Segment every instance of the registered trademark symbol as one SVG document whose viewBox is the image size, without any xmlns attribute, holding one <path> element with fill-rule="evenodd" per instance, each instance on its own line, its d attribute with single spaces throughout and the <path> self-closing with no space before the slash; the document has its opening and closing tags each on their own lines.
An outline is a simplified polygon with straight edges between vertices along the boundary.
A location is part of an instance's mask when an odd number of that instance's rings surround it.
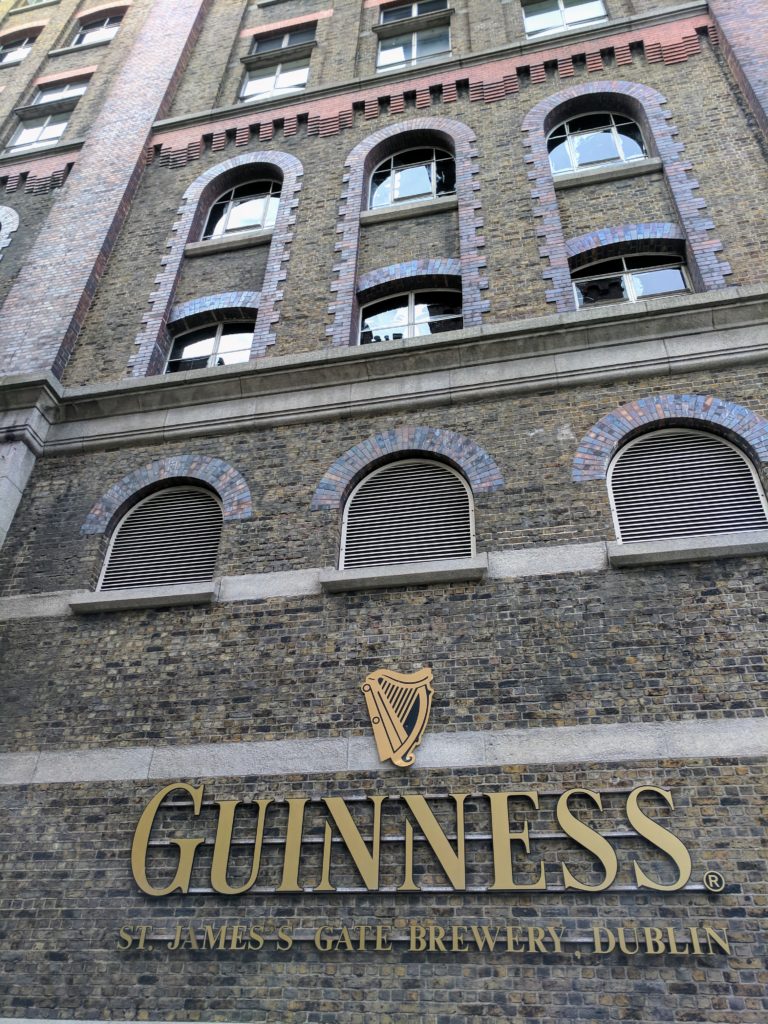
<svg viewBox="0 0 768 1024">
<path fill-rule="evenodd" d="M 710 892 L 719 893 L 723 891 L 725 887 L 725 881 L 723 875 L 717 871 L 712 870 L 705 872 L 703 879 L 704 885 Z"/>
</svg>

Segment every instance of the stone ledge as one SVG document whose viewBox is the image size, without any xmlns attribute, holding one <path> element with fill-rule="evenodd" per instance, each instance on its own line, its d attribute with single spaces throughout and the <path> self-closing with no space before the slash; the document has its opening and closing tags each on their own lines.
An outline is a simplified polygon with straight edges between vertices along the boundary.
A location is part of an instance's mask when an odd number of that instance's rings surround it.
<svg viewBox="0 0 768 1024">
<path fill-rule="evenodd" d="M 553 176 L 554 185 L 556 190 L 599 184 L 605 182 L 650 174 L 663 171 L 663 161 L 658 158 L 648 158 L 642 160 L 569 173 Z"/>
<path fill-rule="evenodd" d="M 396 21 L 380 22 L 372 26 L 372 32 L 380 38 L 392 38 L 402 34 L 408 34 L 414 31 L 450 24 L 451 16 L 456 12 L 452 6 L 440 10 Z"/>
<path fill-rule="evenodd" d="M 608 560 L 611 567 L 638 566 L 734 557 L 741 557 L 768 554 L 768 530 L 762 530 L 624 543 L 608 542 Z"/>
<path fill-rule="evenodd" d="M 243 232 L 229 237 L 214 238 L 187 243 L 184 249 L 184 257 L 197 257 L 210 255 L 270 244 L 273 236 L 273 228 L 263 230 Z"/>
<path fill-rule="evenodd" d="M 342 592 L 443 582 L 476 581 L 486 577 L 488 570 L 488 556 L 484 554 L 469 558 L 403 563 L 399 565 L 346 570 L 321 570 L 319 578 L 321 587 L 328 592 Z"/>
<path fill-rule="evenodd" d="M 438 214 L 458 208 L 458 198 L 453 195 L 432 199 L 400 204 L 396 206 L 372 209 L 362 211 L 360 217 L 360 226 L 414 218 L 420 216 Z"/>
<path fill-rule="evenodd" d="M 73 53 L 77 53 L 82 51 L 109 45 L 112 39 L 107 40 L 102 40 L 50 50 L 47 57 L 56 57 Z"/>
<path fill-rule="evenodd" d="M 214 601 L 217 590 L 216 583 L 200 583 L 169 586 L 128 588 L 121 590 L 72 595 L 69 601 L 69 608 L 76 614 L 87 614 L 138 608 L 151 608 L 181 605 L 192 605 L 209 604 Z"/>
</svg>

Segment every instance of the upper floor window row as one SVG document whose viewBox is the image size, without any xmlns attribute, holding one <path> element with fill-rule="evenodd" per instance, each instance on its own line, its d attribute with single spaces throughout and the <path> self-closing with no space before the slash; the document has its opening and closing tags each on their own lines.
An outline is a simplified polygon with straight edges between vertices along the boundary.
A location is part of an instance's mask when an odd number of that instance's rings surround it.
<svg viewBox="0 0 768 1024">
<path fill-rule="evenodd" d="M 27 55 L 31 50 L 37 36 L 31 34 L 12 39 L 11 41 L 0 43 L 0 66 L 8 66 L 20 63 Z"/>
<path fill-rule="evenodd" d="M 607 21 L 606 9 L 603 0 L 535 0 L 524 5 L 523 10 L 525 32 L 529 38 L 571 29 L 576 29 Z"/>
<path fill-rule="evenodd" d="M 462 308 L 462 296 L 460 291 L 448 289 L 432 289 L 421 291 L 413 291 L 370 303 L 363 307 L 359 340 L 361 345 L 383 341 L 399 340 L 451 331 L 459 330 L 463 327 Z"/>
<path fill-rule="evenodd" d="M 571 272 L 578 307 L 638 301 L 656 296 L 689 290 L 689 284 L 682 257 L 667 253 L 643 253 L 604 259 L 589 264 Z"/>
<path fill-rule="evenodd" d="M 378 165 L 371 176 L 369 206 L 372 209 L 455 194 L 456 188 L 456 173 L 454 156 L 446 150 L 425 147 L 405 150 L 387 158 Z"/>
<path fill-rule="evenodd" d="M 116 35 L 122 20 L 122 15 L 114 15 L 106 17 L 87 21 L 80 24 L 71 43 L 72 46 L 85 46 L 108 42 Z"/>
<path fill-rule="evenodd" d="M 239 232 L 263 229 L 274 226 L 280 201 L 281 183 L 272 179 L 265 179 L 248 182 L 229 189 L 214 202 L 209 215 L 203 235 L 203 239 L 217 238 Z"/>
<path fill-rule="evenodd" d="M 548 135 L 547 144 L 552 172 L 557 175 L 615 163 L 627 163 L 645 158 L 647 151 L 641 130 L 634 120 L 624 115 L 610 112 L 594 112 L 571 118 L 558 126 Z"/>
</svg>

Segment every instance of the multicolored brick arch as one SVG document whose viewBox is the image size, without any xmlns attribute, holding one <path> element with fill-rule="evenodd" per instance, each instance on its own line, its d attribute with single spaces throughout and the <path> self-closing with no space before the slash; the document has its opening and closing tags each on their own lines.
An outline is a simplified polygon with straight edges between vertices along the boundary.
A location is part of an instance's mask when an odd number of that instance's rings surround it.
<svg viewBox="0 0 768 1024">
<path fill-rule="evenodd" d="M 450 431 L 430 427 L 402 426 L 373 436 L 352 447 L 333 463 L 325 473 L 314 494 L 311 506 L 311 511 L 339 509 L 353 484 L 367 472 L 373 470 L 381 461 L 393 456 L 408 454 L 416 457 L 426 454 L 437 455 L 450 462 L 463 472 L 474 494 L 494 491 L 502 487 L 504 481 L 498 466 L 490 455 L 467 437 Z"/>
<path fill-rule="evenodd" d="M 180 455 L 157 460 L 129 473 L 111 487 L 93 506 L 81 528 L 81 534 L 96 535 L 105 533 L 119 511 L 133 498 L 138 498 L 149 488 L 161 483 L 200 482 L 206 484 L 216 492 L 222 503 L 223 518 L 224 522 L 250 519 L 252 515 L 251 495 L 245 479 L 234 467 L 220 459 L 206 456 L 190 455 Z"/>
<path fill-rule="evenodd" d="M 626 224 L 598 229 L 572 238 L 566 241 L 566 251 L 571 269 L 575 269 L 582 262 L 609 256 L 615 251 L 625 254 L 636 252 L 647 252 L 654 249 L 677 252 L 682 252 L 686 237 L 677 225 L 669 222 L 647 222 Z"/>
<path fill-rule="evenodd" d="M 645 428 L 659 428 L 679 426 L 713 430 L 724 435 L 746 450 L 756 463 L 768 463 L 768 420 L 743 406 L 720 399 L 712 395 L 656 395 L 632 401 L 613 410 L 596 423 L 582 438 L 573 461 L 572 478 L 576 483 L 605 479 L 611 459 L 623 444 Z"/>
</svg>

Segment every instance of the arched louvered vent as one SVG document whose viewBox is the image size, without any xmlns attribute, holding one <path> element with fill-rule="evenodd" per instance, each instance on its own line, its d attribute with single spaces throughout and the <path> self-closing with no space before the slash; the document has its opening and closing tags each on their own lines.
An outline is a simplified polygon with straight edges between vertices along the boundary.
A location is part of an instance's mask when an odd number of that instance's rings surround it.
<svg viewBox="0 0 768 1024">
<path fill-rule="evenodd" d="M 180 486 L 165 488 L 142 500 L 129 511 L 118 526 L 112 539 L 99 586 L 100 591 L 136 587 L 150 587 L 208 581 L 213 578 L 222 524 L 222 512 L 218 499 L 208 491 L 200 488 Z"/>
<path fill-rule="evenodd" d="M 623 542 L 762 529 L 768 528 L 768 510 L 762 488 L 751 464 L 739 449 L 718 436 L 702 431 L 679 429 L 666 429 L 645 434 L 622 449 L 612 464 L 609 476 L 609 485 L 618 540 Z"/>
<path fill-rule="evenodd" d="M 468 486 L 456 471 L 436 461 L 402 459 L 373 472 L 356 487 L 346 505 L 343 525 L 341 569 L 473 556 L 474 552 L 474 528 L 472 502 Z"/>
</svg>

